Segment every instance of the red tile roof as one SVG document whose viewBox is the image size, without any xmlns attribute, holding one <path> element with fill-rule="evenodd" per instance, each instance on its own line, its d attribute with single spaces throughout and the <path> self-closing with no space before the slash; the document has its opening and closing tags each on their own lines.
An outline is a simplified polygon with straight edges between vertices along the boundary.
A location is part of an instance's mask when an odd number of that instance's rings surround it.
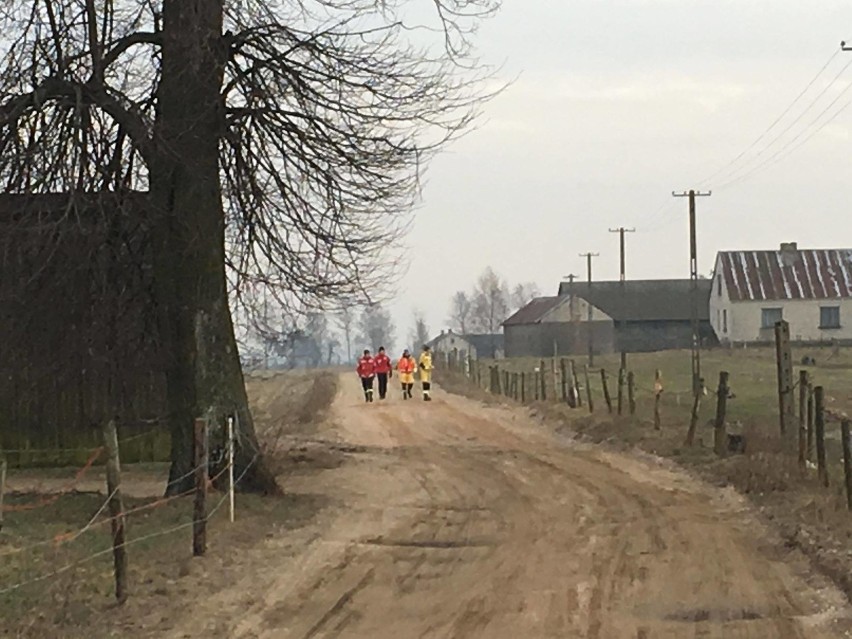
<svg viewBox="0 0 852 639">
<path fill-rule="evenodd" d="M 718 261 L 731 301 L 761 300 L 816 299 L 835 299 L 852 297 L 852 249 L 812 249 L 808 250 L 746 251 L 719 252 Z"/>
</svg>

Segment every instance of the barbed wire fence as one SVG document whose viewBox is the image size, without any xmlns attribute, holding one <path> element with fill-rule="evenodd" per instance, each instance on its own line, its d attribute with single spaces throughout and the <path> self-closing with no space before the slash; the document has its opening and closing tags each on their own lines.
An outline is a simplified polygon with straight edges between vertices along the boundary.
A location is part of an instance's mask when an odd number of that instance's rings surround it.
<svg viewBox="0 0 852 639">
<path fill-rule="evenodd" d="M 614 375 L 605 368 L 592 369 L 566 357 L 542 358 L 533 363 L 527 358 L 481 361 L 457 351 L 436 354 L 437 369 L 465 378 L 467 382 L 492 395 L 525 405 L 541 402 L 559 403 L 581 414 L 594 415 L 604 413 L 609 417 L 620 419 L 626 429 L 645 422 L 652 424 L 655 431 L 661 431 L 665 410 L 689 409 L 688 426 L 682 447 L 689 448 L 696 446 L 695 438 L 705 403 L 715 403 L 715 412 L 706 422 L 713 427 L 712 449 L 719 458 L 748 452 L 749 442 L 740 420 L 729 421 L 729 404 L 733 401 L 736 416 L 736 379 L 727 371 L 720 371 L 717 386 L 709 387 L 703 378 L 697 393 L 686 384 L 669 386 L 660 369 L 649 377 L 638 379 L 632 370 L 619 370 Z M 852 513 L 852 421 L 846 413 L 826 407 L 824 386 L 818 384 L 817 369 L 802 369 L 799 378 L 794 382 L 789 340 L 785 339 L 782 325 L 776 345 L 777 387 L 780 432 L 778 439 L 782 455 L 796 458 L 803 478 L 812 479 L 814 474 L 818 484 L 827 489 L 837 476 L 846 494 L 846 507 Z M 831 438 L 841 442 L 831 455 L 827 448 L 827 425 L 834 428 Z"/>
<path fill-rule="evenodd" d="M 128 507 L 115 508 L 115 504 L 121 504 L 121 475 L 110 478 L 109 459 L 105 496 L 92 513 L 79 527 L 34 540 L 15 532 L 15 517 L 54 506 L 64 497 L 81 494 L 74 491 L 105 452 L 113 455 L 113 467 L 120 470 L 119 445 L 132 438 L 117 439 L 112 447 L 107 443 L 91 450 L 85 464 L 75 472 L 74 477 L 49 495 L 40 495 L 33 501 L 7 503 L 9 497 L 21 498 L 30 493 L 4 493 L 5 481 L 0 484 L 0 562 L 10 568 L 9 560 L 30 557 L 36 558 L 41 552 L 52 551 L 51 562 L 61 565 L 12 580 L 0 580 L 0 598 L 34 585 L 50 581 L 111 554 L 116 558 L 114 564 L 117 600 L 122 603 L 128 596 L 126 548 L 158 539 L 192 528 L 193 555 L 204 555 L 207 549 L 206 536 L 208 522 L 227 504 L 231 523 L 235 520 L 235 491 L 261 455 L 256 449 L 251 458 L 238 475 L 234 474 L 234 452 L 236 445 L 232 416 L 226 419 L 227 442 L 216 463 L 217 471 L 211 474 L 211 459 L 209 447 L 209 424 L 204 420 L 196 421 L 196 463 L 179 481 L 195 475 L 195 487 L 175 495 L 161 497 Z M 153 511 L 188 497 L 194 497 L 191 517 L 186 521 L 167 525 L 134 537 L 125 537 L 124 521 L 129 517 Z M 74 558 L 70 547 L 109 526 L 112 531 L 103 547 Z M 225 488 L 212 506 L 208 508 L 208 491 L 225 478 Z"/>
</svg>

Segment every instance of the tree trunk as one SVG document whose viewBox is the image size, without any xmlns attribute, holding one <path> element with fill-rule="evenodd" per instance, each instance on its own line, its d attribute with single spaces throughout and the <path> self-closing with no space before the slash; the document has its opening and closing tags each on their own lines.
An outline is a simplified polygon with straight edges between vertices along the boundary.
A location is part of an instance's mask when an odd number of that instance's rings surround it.
<svg viewBox="0 0 852 639">
<path fill-rule="evenodd" d="M 216 429 L 222 428 L 226 413 L 239 414 L 238 450 L 236 457 L 236 474 L 243 489 L 272 492 L 278 488 L 258 455 L 258 446 L 248 406 L 228 302 L 225 273 L 224 218 L 219 175 L 218 146 L 225 125 L 221 93 L 227 50 L 222 38 L 222 0 L 164 0 L 163 15 L 162 78 L 158 91 L 158 107 L 154 131 L 157 158 L 149 173 L 153 215 L 156 294 L 168 385 L 169 420 L 172 437 L 171 469 L 167 495 L 187 491 L 193 487 L 193 422 L 200 417 L 209 419 L 215 437 Z"/>
</svg>

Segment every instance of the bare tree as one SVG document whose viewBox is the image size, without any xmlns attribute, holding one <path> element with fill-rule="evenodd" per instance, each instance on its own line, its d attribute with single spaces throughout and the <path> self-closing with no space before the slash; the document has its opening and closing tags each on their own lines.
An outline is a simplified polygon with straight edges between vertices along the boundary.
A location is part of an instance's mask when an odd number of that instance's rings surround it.
<svg viewBox="0 0 852 639">
<path fill-rule="evenodd" d="M 476 331 L 491 334 L 498 333 L 503 321 L 508 317 L 510 310 L 508 284 L 489 266 L 480 276 L 474 288 L 471 323 Z"/>
<path fill-rule="evenodd" d="M 413 349 L 418 349 L 429 342 L 431 338 L 425 318 L 421 310 L 417 309 L 413 312 L 414 324 L 410 333 L 409 340 Z"/>
<path fill-rule="evenodd" d="M 344 306 L 335 316 L 336 321 L 338 326 L 342 332 L 345 341 L 346 349 L 346 363 L 352 362 L 352 341 L 354 325 L 356 318 L 355 312 L 353 308 L 349 306 Z"/>
<path fill-rule="evenodd" d="M 522 308 L 534 299 L 541 295 L 538 285 L 533 282 L 518 283 L 512 290 L 511 297 L 511 304 L 512 310 L 516 310 Z"/>
<path fill-rule="evenodd" d="M 369 349 L 374 352 L 381 346 L 392 352 L 395 340 L 395 327 L 388 311 L 378 304 L 374 304 L 365 308 L 360 318 L 359 339 L 362 349 Z"/>
<path fill-rule="evenodd" d="M 453 296 L 451 303 L 450 315 L 449 319 L 451 329 L 461 334 L 467 334 L 469 322 L 472 314 L 473 306 L 470 296 L 465 291 L 457 291 Z"/>
<path fill-rule="evenodd" d="M 238 412 L 242 430 L 237 461 L 244 488 L 269 491 L 278 489 L 262 463 L 248 407 L 229 306 L 229 290 L 239 305 L 252 295 L 246 284 L 264 285 L 283 305 L 300 310 L 325 300 L 349 296 L 368 301 L 365 290 L 381 292 L 391 270 L 384 248 L 405 230 L 422 171 L 428 159 L 468 127 L 483 96 L 476 83 L 486 76 L 473 70 L 469 38 L 479 19 L 497 9 L 497 0 L 432 0 L 434 24 L 411 24 L 404 0 L 117 0 L 8 0 L 0 11 L 0 26 L 6 39 L 0 83 L 0 179 L 8 193 L 147 191 L 148 205 L 140 220 L 151 248 L 152 294 L 157 315 L 157 340 L 164 354 L 172 448 L 170 494 L 182 491 L 192 482 L 192 422 L 201 415 L 220 423 L 224 413 Z M 430 47 L 420 26 L 439 26 L 441 48 Z"/>
</svg>

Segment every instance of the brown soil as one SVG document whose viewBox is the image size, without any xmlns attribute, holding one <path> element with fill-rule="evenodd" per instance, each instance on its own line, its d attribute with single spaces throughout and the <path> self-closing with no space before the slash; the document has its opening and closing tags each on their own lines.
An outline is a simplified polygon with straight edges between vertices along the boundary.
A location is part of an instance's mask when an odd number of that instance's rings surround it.
<svg viewBox="0 0 852 639">
<path fill-rule="evenodd" d="M 134 617 L 117 637 L 331 638 L 483 637 L 488 639 L 542 637 L 627 638 L 822 638 L 852 636 L 852 613 L 842 593 L 812 570 L 804 557 L 775 538 L 736 492 L 709 486 L 656 459 L 574 443 L 544 428 L 521 409 L 484 404 L 438 391 L 433 402 L 392 400 L 365 406 L 353 375 L 345 376 L 325 424 L 292 440 L 284 487 L 291 494 L 311 495 L 327 504 L 312 521 L 294 531 L 269 526 L 263 540 L 222 557 L 205 560 L 202 577 L 191 578 L 144 615 L 142 609 L 122 613 Z"/>
</svg>

